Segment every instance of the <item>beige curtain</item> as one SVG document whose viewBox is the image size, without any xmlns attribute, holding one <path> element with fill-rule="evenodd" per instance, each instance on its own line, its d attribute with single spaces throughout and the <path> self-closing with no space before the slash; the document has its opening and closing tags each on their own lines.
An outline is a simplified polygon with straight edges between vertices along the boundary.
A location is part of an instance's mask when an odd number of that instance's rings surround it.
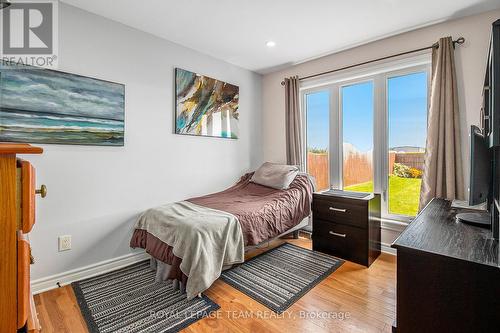
<svg viewBox="0 0 500 333">
<path fill-rule="evenodd" d="M 304 171 L 304 162 L 302 130 L 302 119 L 300 111 L 299 94 L 299 78 L 296 76 L 285 79 L 285 111 L 286 133 L 286 152 L 287 164 L 299 166 L 300 170 Z"/>
<path fill-rule="evenodd" d="M 433 198 L 464 199 L 464 188 L 462 164 L 460 145 L 459 112 L 458 104 L 453 42 L 451 36 L 439 40 L 437 47 L 433 48 L 432 55 L 432 75 L 430 99 L 430 107 L 428 116 L 427 137 L 424 170 L 422 180 L 420 200 L 420 210 Z"/>
</svg>

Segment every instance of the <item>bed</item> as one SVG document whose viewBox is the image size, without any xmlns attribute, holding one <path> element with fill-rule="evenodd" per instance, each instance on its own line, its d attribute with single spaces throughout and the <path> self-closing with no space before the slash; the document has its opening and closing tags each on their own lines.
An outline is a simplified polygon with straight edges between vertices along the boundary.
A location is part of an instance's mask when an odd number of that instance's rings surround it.
<svg viewBox="0 0 500 333">
<path fill-rule="evenodd" d="M 270 240 L 298 230 L 308 224 L 313 190 L 313 182 L 308 174 L 298 173 L 287 189 L 277 189 L 252 182 L 252 172 L 243 176 L 235 185 L 221 192 L 211 194 L 153 208 L 143 213 L 137 223 L 130 242 L 131 248 L 143 248 L 151 257 L 151 267 L 156 270 L 156 281 L 173 281 L 175 286 L 186 292 L 188 300 L 207 289 L 219 277 L 222 270 L 243 262 L 245 252 Z"/>
</svg>

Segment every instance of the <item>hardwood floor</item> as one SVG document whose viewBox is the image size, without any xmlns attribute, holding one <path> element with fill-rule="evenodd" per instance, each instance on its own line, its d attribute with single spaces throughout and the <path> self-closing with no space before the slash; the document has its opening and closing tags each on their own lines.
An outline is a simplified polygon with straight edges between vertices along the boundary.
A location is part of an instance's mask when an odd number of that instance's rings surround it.
<svg viewBox="0 0 500 333">
<path fill-rule="evenodd" d="M 280 316 L 275 314 L 264 306 L 230 286 L 219 280 L 204 293 L 221 307 L 216 316 L 212 318 L 205 318 L 187 328 L 183 332 L 312 332 L 390 332 L 395 315 L 395 298 L 396 257 L 383 253 L 369 269 L 348 261 L 305 295 Z M 43 333 L 62 332 L 87 332 L 86 325 L 81 315 L 73 292 L 70 285 L 34 296 L 41 323 Z M 310 239 L 300 238 L 273 241 L 269 246 L 254 251 L 246 256 L 249 258 L 278 245 L 285 241 L 310 249 L 312 245 Z"/>
</svg>

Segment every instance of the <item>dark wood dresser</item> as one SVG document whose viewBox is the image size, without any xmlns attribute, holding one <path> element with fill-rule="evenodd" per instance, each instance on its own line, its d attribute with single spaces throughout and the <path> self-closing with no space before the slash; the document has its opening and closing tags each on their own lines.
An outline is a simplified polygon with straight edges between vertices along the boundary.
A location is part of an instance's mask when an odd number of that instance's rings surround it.
<svg viewBox="0 0 500 333">
<path fill-rule="evenodd" d="M 313 194 L 312 212 L 313 216 L 313 230 L 312 237 L 314 250 L 330 254 L 369 267 L 380 254 L 380 194 L 375 194 L 348 192 L 331 190 L 325 192 Z"/>
<path fill-rule="evenodd" d="M 493 239 L 492 231 L 460 223 L 455 221 L 455 215 L 466 210 L 451 208 L 451 202 L 441 199 L 435 199 L 430 202 L 392 245 L 397 251 L 397 319 L 394 330 L 400 332 L 498 332 L 500 325 L 500 273 L 498 241 Z"/>
</svg>

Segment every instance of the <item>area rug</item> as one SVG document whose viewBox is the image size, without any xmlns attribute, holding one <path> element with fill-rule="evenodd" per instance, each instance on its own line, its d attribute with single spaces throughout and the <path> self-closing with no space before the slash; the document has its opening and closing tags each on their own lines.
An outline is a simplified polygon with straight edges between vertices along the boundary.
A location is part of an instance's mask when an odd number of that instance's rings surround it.
<svg viewBox="0 0 500 333">
<path fill-rule="evenodd" d="M 285 243 L 253 258 L 241 265 L 224 272 L 221 277 L 222 280 L 279 314 L 283 312 L 316 285 L 342 265 L 344 261 L 322 253 L 302 248 L 289 243 Z"/>
<path fill-rule="evenodd" d="M 174 289 L 171 283 L 155 282 L 155 271 L 151 270 L 147 260 L 115 271 L 81 281 L 72 284 L 79 305 L 90 332 L 95 333 L 125 332 L 129 333 L 140 332 L 164 333 L 169 332 L 177 332 L 216 310 L 220 307 L 204 295 L 188 302 L 186 295 Z"/>
</svg>

